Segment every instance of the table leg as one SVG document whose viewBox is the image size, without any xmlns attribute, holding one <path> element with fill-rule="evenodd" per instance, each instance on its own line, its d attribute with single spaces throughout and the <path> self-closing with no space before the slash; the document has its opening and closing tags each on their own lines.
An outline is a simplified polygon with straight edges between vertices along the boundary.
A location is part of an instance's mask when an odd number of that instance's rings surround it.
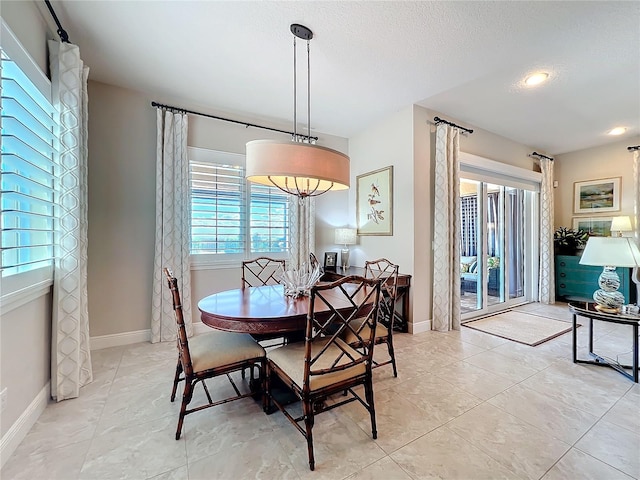
<svg viewBox="0 0 640 480">
<path fill-rule="evenodd" d="M 575 313 L 573 314 L 572 333 L 572 345 L 573 363 L 577 363 L 577 317 Z"/>
<path fill-rule="evenodd" d="M 593 320 L 591 317 L 589 320 L 589 353 L 592 354 L 593 354 Z"/>
<path fill-rule="evenodd" d="M 633 378 L 635 383 L 639 383 L 638 360 L 639 349 L 638 340 L 638 323 L 633 324 L 633 337 L 634 335 L 633 344 L 633 359 L 632 363 L 633 369 Z"/>
</svg>

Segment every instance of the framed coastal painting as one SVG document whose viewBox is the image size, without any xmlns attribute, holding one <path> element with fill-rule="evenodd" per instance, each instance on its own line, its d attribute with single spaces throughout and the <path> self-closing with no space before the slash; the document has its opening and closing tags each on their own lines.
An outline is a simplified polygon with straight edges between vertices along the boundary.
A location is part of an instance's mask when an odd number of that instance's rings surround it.
<svg viewBox="0 0 640 480">
<path fill-rule="evenodd" d="M 620 210 L 621 186 L 621 177 L 603 179 L 578 182 L 574 182 L 574 213 L 589 213 L 610 212 Z"/>
<path fill-rule="evenodd" d="M 381 169 L 363 174 L 356 177 L 356 201 L 357 231 L 358 235 L 373 235 L 388 236 L 393 235 L 393 165 Z"/>
<path fill-rule="evenodd" d="M 586 232 L 591 236 L 611 236 L 611 232 L 610 227 L 611 227 L 612 217 L 573 217 L 573 230 L 582 230 Z"/>
</svg>

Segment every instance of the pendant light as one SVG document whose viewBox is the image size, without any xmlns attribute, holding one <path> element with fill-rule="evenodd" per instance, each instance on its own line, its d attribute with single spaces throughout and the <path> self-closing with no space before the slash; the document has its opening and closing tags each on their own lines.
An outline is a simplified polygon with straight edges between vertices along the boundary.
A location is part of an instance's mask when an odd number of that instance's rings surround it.
<svg viewBox="0 0 640 480">
<path fill-rule="evenodd" d="M 310 79 L 309 44 L 314 35 L 308 27 L 293 23 L 290 28 L 294 38 L 294 128 L 292 141 L 284 142 L 269 140 L 257 140 L 246 143 L 246 178 L 251 182 L 276 187 L 301 199 L 322 194 L 330 190 L 343 190 L 349 188 L 350 180 L 349 157 L 338 151 L 311 143 L 310 126 Z M 307 41 L 307 135 L 297 135 L 296 37 Z"/>
</svg>

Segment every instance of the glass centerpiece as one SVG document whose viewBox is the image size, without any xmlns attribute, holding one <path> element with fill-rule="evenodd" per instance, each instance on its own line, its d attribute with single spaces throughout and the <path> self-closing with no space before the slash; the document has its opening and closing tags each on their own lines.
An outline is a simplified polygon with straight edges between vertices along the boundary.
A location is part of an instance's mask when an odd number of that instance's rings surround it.
<svg viewBox="0 0 640 480">
<path fill-rule="evenodd" d="M 297 297 L 309 294 L 310 288 L 320 279 L 321 273 L 320 265 L 311 266 L 304 262 L 298 269 L 294 268 L 284 271 L 281 278 L 285 295 L 296 298 Z"/>
</svg>

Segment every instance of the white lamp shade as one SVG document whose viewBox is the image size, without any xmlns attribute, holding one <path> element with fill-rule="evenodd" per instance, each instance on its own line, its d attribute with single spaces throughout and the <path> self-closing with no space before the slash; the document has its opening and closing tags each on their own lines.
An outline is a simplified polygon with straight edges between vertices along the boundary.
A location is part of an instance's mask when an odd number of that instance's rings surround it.
<svg viewBox="0 0 640 480">
<path fill-rule="evenodd" d="M 338 244 L 348 245 L 352 245 L 356 243 L 357 235 L 357 230 L 352 228 L 339 228 L 335 230 L 335 243 Z"/>
<path fill-rule="evenodd" d="M 332 149 L 307 143 L 289 142 L 284 143 L 270 140 L 257 140 L 246 143 L 246 177 L 250 182 L 271 186 L 276 186 L 289 193 L 303 197 L 320 194 L 330 190 L 339 190 L 348 189 L 350 184 L 350 161 L 347 155 Z"/>
<path fill-rule="evenodd" d="M 640 251 L 632 238 L 624 237 L 590 237 L 587 243 L 579 263 L 585 265 L 602 266 L 625 267 L 635 267 L 640 266 Z"/>
<path fill-rule="evenodd" d="M 613 233 L 615 231 L 619 232 L 632 231 L 633 229 L 631 224 L 631 220 L 629 216 L 616 216 L 618 217 L 613 217 L 610 229 Z"/>
</svg>

